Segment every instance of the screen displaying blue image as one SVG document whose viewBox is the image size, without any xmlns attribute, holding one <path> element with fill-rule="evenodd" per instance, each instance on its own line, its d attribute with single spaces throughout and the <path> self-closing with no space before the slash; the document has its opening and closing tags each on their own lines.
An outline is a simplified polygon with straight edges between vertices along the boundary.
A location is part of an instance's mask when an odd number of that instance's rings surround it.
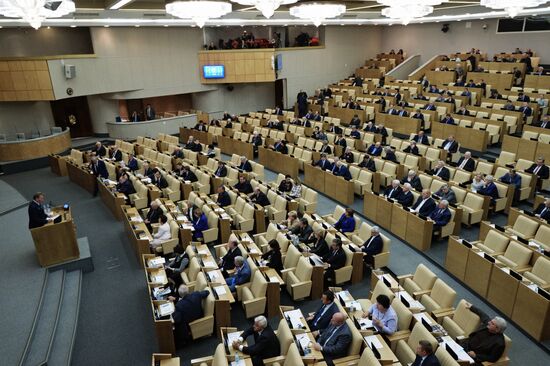
<svg viewBox="0 0 550 366">
<path fill-rule="evenodd" d="M 225 77 L 225 72 L 224 65 L 207 65 L 203 66 L 203 75 L 205 79 L 221 79 Z"/>
</svg>

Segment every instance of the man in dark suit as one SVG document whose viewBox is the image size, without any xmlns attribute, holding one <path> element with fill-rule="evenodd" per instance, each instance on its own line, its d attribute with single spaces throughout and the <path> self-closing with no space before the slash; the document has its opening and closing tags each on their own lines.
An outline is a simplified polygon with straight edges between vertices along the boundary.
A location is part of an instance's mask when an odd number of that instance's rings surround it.
<svg viewBox="0 0 550 366">
<path fill-rule="evenodd" d="M 253 202 L 262 206 L 263 207 L 269 206 L 271 204 L 266 194 L 261 191 L 259 187 L 254 188 L 254 192 L 250 197 Z"/>
<path fill-rule="evenodd" d="M 286 145 L 286 142 L 278 139 L 272 147 L 273 150 L 279 152 L 283 154 L 288 154 L 288 149 Z"/>
<path fill-rule="evenodd" d="M 436 208 L 428 215 L 428 220 L 434 222 L 434 232 L 438 231 L 444 226 L 448 224 L 451 219 L 452 214 L 448 207 L 449 202 L 445 199 L 441 199 L 438 204 Z"/>
<path fill-rule="evenodd" d="M 382 153 L 382 147 L 380 142 L 377 142 L 373 144 L 367 149 L 367 154 L 374 156 L 380 156 Z"/>
<path fill-rule="evenodd" d="M 238 182 L 234 185 L 234 188 L 238 190 L 240 193 L 249 194 L 253 192 L 253 190 L 252 186 L 249 181 L 248 181 L 244 175 L 240 175 L 239 178 Z"/>
<path fill-rule="evenodd" d="M 331 154 L 332 153 L 332 149 L 331 148 L 329 144 L 328 146 L 328 142 L 327 140 L 323 140 L 322 145 L 319 151 L 321 153 L 327 154 Z"/>
<path fill-rule="evenodd" d="M 414 361 L 411 366 L 441 366 L 439 361 L 433 352 L 433 346 L 429 341 L 425 340 L 421 340 L 416 350 L 416 357 Z"/>
<path fill-rule="evenodd" d="M 517 101 L 526 102 L 530 102 L 530 98 L 529 96 L 524 94 L 523 92 L 519 92 L 518 94 Z"/>
<path fill-rule="evenodd" d="M 278 106 L 277 106 L 274 111 L 274 114 L 277 115 L 283 115 L 283 110 Z"/>
<path fill-rule="evenodd" d="M 409 115 L 407 111 L 402 107 L 401 107 L 398 112 L 397 115 L 404 117 L 408 117 Z"/>
<path fill-rule="evenodd" d="M 33 195 L 33 199 L 30 203 L 28 209 L 29 223 L 28 227 L 31 229 L 35 228 L 40 227 L 51 221 L 52 221 L 45 212 L 43 207 L 45 200 L 44 193 L 38 192 Z"/>
<path fill-rule="evenodd" d="M 427 136 L 425 136 L 425 132 L 421 130 L 414 136 L 412 140 L 416 142 L 418 144 L 429 145 L 429 141 Z"/>
<path fill-rule="evenodd" d="M 151 224 L 158 223 L 160 219 L 160 216 L 163 215 L 163 211 L 159 204 L 157 200 L 153 200 L 150 204 L 149 210 L 148 210 L 146 215 L 144 221 L 148 228 L 151 228 Z"/>
<path fill-rule="evenodd" d="M 538 191 L 540 191 L 542 186 L 542 180 L 548 179 L 549 177 L 550 171 L 549 167 L 545 165 L 545 161 L 543 157 L 538 157 L 535 164 L 532 164 L 529 168 L 525 170 L 526 173 L 530 173 L 535 175 L 537 176 L 537 180 L 536 187 Z"/>
<path fill-rule="evenodd" d="M 326 154 L 322 153 L 320 157 L 320 160 L 319 160 L 314 164 L 319 167 L 323 170 L 325 171 L 327 170 L 332 171 L 333 166 L 332 164 L 327 158 Z"/>
<path fill-rule="evenodd" d="M 450 153 L 456 153 L 458 149 L 458 143 L 453 135 L 451 135 L 445 140 L 444 140 L 441 146 L 441 148 L 442 148 Z"/>
<path fill-rule="evenodd" d="M 436 164 L 436 166 L 428 173 L 435 177 L 438 177 L 445 181 L 449 181 L 450 177 L 450 173 L 449 169 L 445 167 L 445 163 L 441 160 Z"/>
<path fill-rule="evenodd" d="M 549 115 L 545 115 L 542 120 L 537 124 L 538 127 L 543 128 L 550 129 L 550 117 Z"/>
<path fill-rule="evenodd" d="M 356 76 L 353 81 L 351 85 L 352 86 L 356 86 L 360 87 L 363 86 L 363 79 L 361 77 L 357 76 Z"/>
<path fill-rule="evenodd" d="M 343 313 L 338 312 L 333 315 L 329 326 L 324 330 L 320 332 L 319 331 L 313 332 L 314 336 L 318 336 L 317 341 L 312 347 L 316 350 L 321 351 L 324 357 L 325 362 L 329 365 L 334 365 L 332 360 L 347 356 L 348 349 L 351 343 L 352 339 L 351 331 L 345 321 L 346 317 Z"/>
<path fill-rule="evenodd" d="M 470 151 L 466 151 L 463 156 L 458 160 L 457 164 L 457 168 L 465 170 L 469 172 L 473 172 L 475 168 L 475 162 L 474 160 L 471 156 L 471 152 Z"/>
<path fill-rule="evenodd" d="M 417 142 L 411 141 L 409 146 L 406 147 L 403 151 L 406 153 L 410 153 L 415 155 L 419 155 L 419 150 L 417 146 L 416 147 L 416 143 Z"/>
<path fill-rule="evenodd" d="M 414 196 L 411 191 L 412 187 L 409 183 L 404 183 L 403 186 L 402 191 L 400 195 L 397 200 L 397 202 L 403 206 L 404 208 L 408 208 L 412 205 L 414 200 Z"/>
<path fill-rule="evenodd" d="M 363 130 L 363 131 L 368 132 L 377 133 L 378 131 L 376 125 L 375 126 L 372 122 L 368 122 L 365 126 Z"/>
<path fill-rule="evenodd" d="M 395 200 L 399 199 L 400 196 L 402 192 L 402 189 L 400 185 L 400 181 L 396 179 L 392 181 L 390 186 L 386 188 L 384 192 L 384 196 L 391 199 Z"/>
<path fill-rule="evenodd" d="M 194 126 L 194 129 L 198 131 L 207 132 L 208 129 L 205 123 L 201 120 Z"/>
<path fill-rule="evenodd" d="M 470 114 L 468 110 L 463 106 L 462 105 L 456 113 L 456 114 L 460 115 L 469 116 Z"/>
<path fill-rule="evenodd" d="M 329 253 L 322 258 L 325 263 L 325 275 L 324 273 L 325 280 L 325 284 L 332 283 L 334 280 L 335 274 L 335 270 L 342 268 L 346 262 L 346 255 L 342 246 L 342 242 L 340 238 L 334 238 L 331 245 L 331 249 Z"/>
<path fill-rule="evenodd" d="M 153 107 L 149 104 L 147 104 L 145 111 L 145 115 L 147 120 L 152 120 L 156 118 L 156 113 Z"/>
<path fill-rule="evenodd" d="M 420 109 L 417 109 L 415 113 L 413 114 L 412 118 L 417 119 L 419 119 L 421 122 L 421 126 L 423 127 L 425 122 L 425 118 Z"/>
<path fill-rule="evenodd" d="M 161 173 L 160 170 L 156 169 L 155 169 L 151 183 L 158 187 L 158 188 L 163 189 L 168 187 L 168 183 Z"/>
<path fill-rule="evenodd" d="M 448 112 L 443 119 L 441 121 L 442 124 L 446 124 L 455 125 L 455 122 L 451 115 Z"/>
<path fill-rule="evenodd" d="M 491 201 L 494 205 L 495 200 L 499 198 L 499 194 L 498 189 L 496 185 L 493 180 L 494 180 L 493 176 L 491 175 L 487 175 L 484 180 L 484 186 L 476 192 L 480 194 L 491 197 Z"/>
<path fill-rule="evenodd" d="M 382 158 L 385 160 L 391 161 L 397 163 L 397 158 L 395 153 L 393 147 L 389 146 L 386 146 L 384 150 L 385 150 L 385 156 Z"/>
<path fill-rule="evenodd" d="M 232 347 L 236 350 L 239 350 L 244 353 L 251 356 L 253 366 L 264 366 L 264 360 L 273 357 L 279 356 L 280 352 L 280 344 L 278 339 L 273 330 L 269 325 L 265 316 L 259 316 L 254 319 L 254 325 L 242 333 L 237 341 L 233 343 Z M 243 346 L 242 344 L 251 334 L 254 339 L 254 344 L 250 346 Z"/>
<path fill-rule="evenodd" d="M 224 275 L 224 277 L 227 277 L 227 272 L 234 269 L 235 265 L 234 261 L 235 257 L 242 255 L 241 251 L 238 247 L 239 241 L 232 239 L 230 239 L 227 244 L 227 252 L 223 257 L 218 260 L 218 264 Z"/>
<path fill-rule="evenodd" d="M 128 154 L 128 161 L 126 165 L 127 166 L 129 170 L 133 172 L 139 169 L 138 162 L 136 158 L 135 160 L 134 154 Z"/>
<path fill-rule="evenodd" d="M 359 128 L 361 124 L 361 120 L 356 113 L 353 118 L 352 118 L 350 122 L 350 126 L 357 126 L 355 127 Z"/>
<path fill-rule="evenodd" d="M 105 163 L 101 160 L 98 159 L 97 156 L 92 156 L 90 165 L 90 169 L 93 175 L 97 177 L 100 177 L 106 180 L 109 176 Z"/>
<path fill-rule="evenodd" d="M 231 199 L 229 195 L 226 191 L 225 186 L 221 185 L 220 185 L 217 190 L 218 194 L 217 195 L 217 204 L 221 207 L 225 207 L 231 205 Z"/>
<path fill-rule="evenodd" d="M 131 194 L 135 193 L 136 192 L 131 182 L 127 173 L 123 173 L 119 178 L 119 180 L 116 186 L 116 191 L 123 194 L 127 197 Z"/>
<path fill-rule="evenodd" d="M 431 102 L 429 103 L 424 106 L 424 110 L 431 110 L 435 111 L 436 110 L 436 106 Z"/>
<path fill-rule="evenodd" d="M 217 177 L 226 177 L 227 175 L 227 168 L 225 167 L 225 163 L 221 161 L 218 162 L 218 167 L 214 174 Z"/>
<path fill-rule="evenodd" d="M 334 145 L 337 146 L 341 146 L 344 150 L 347 146 L 347 142 L 346 139 L 341 135 L 343 134 L 338 134 L 334 141 Z"/>
<path fill-rule="evenodd" d="M 423 187 L 420 179 L 414 170 L 409 170 L 407 175 L 406 177 L 402 179 L 401 184 L 410 183 L 411 187 L 418 191 L 421 191 Z"/>
<path fill-rule="evenodd" d="M 398 115 L 399 113 L 399 111 L 392 105 L 390 105 L 386 113 L 390 115 Z"/>
<path fill-rule="evenodd" d="M 339 158 L 335 158 L 335 162 L 332 168 L 332 172 L 334 175 L 343 177 L 346 180 L 351 180 L 351 175 L 347 167 L 343 164 L 342 164 L 340 160 L 336 160 Z"/>
<path fill-rule="evenodd" d="M 185 181 L 196 182 L 199 180 L 198 179 L 195 173 L 192 171 L 191 170 L 189 166 L 182 166 L 182 169 L 180 175 L 183 179 Z"/>
<path fill-rule="evenodd" d="M 376 172 L 376 167 L 374 159 L 370 156 L 371 155 L 366 154 L 363 156 L 363 160 L 357 165 L 361 168 L 365 168 L 373 172 Z"/>
<path fill-rule="evenodd" d="M 97 141 L 91 151 L 92 153 L 96 153 L 94 154 L 99 157 L 103 157 L 106 156 L 107 152 L 106 148 L 103 146 L 101 142 Z"/>
<path fill-rule="evenodd" d="M 306 320 L 311 331 L 315 331 L 317 330 L 321 331 L 327 328 L 329 325 L 333 315 L 338 311 L 338 307 L 334 302 L 335 296 L 333 292 L 328 290 L 323 293 L 321 298 L 322 304 L 320 308 L 314 313 L 310 313 Z"/>
<path fill-rule="evenodd" d="M 541 203 L 534 212 L 536 217 L 538 217 L 547 221 L 550 221 L 550 198 L 546 198 L 544 203 Z"/>
<path fill-rule="evenodd" d="M 301 218 L 300 220 L 299 227 L 297 235 L 300 242 L 308 244 L 312 239 L 313 230 L 311 226 L 309 224 L 307 219 L 305 218 Z"/>
<path fill-rule="evenodd" d="M 365 241 L 362 247 L 362 251 L 364 254 L 363 261 L 371 268 L 374 264 L 374 256 L 382 252 L 383 246 L 383 240 L 380 234 L 380 229 L 376 226 L 371 227 L 371 234 L 370 238 Z"/>
<path fill-rule="evenodd" d="M 180 298 L 175 305 L 175 312 L 171 315 L 174 321 L 175 327 L 176 343 L 181 346 L 192 340 L 189 324 L 194 321 L 203 317 L 202 301 L 210 295 L 210 291 L 206 290 L 202 291 L 190 292 L 187 286 L 182 284 L 178 289 L 178 293 Z"/>
<path fill-rule="evenodd" d="M 117 162 L 123 161 L 122 160 L 122 152 L 117 148 L 119 147 L 114 146 L 113 149 L 113 151 L 111 155 L 111 159 Z"/>
<path fill-rule="evenodd" d="M 528 104 L 527 102 L 523 102 L 522 106 L 517 110 L 521 112 L 522 112 L 524 119 L 532 115 L 532 109 Z"/>
<path fill-rule="evenodd" d="M 241 156 L 240 160 L 240 164 L 238 167 L 239 170 L 247 172 L 251 172 L 252 170 L 252 166 L 251 164 L 245 156 Z"/>
<path fill-rule="evenodd" d="M 436 203 L 431 197 L 431 193 L 429 189 L 423 189 L 421 195 L 412 207 L 412 209 L 420 215 L 426 217 L 430 215 L 436 207 Z"/>
<path fill-rule="evenodd" d="M 229 287 L 232 293 L 236 292 L 236 286 L 241 285 L 250 281 L 251 275 L 251 270 L 249 265 L 247 261 L 241 256 L 236 256 L 234 260 L 235 267 L 235 271 L 231 277 L 226 278 L 226 283 Z"/>
<path fill-rule="evenodd" d="M 176 147 L 172 153 L 172 157 L 178 159 L 183 159 L 184 157 L 184 152 L 183 152 L 181 147 Z"/>
<path fill-rule="evenodd" d="M 330 133 L 334 133 L 334 134 L 338 135 L 342 134 L 343 131 L 342 130 L 339 126 L 334 125 L 334 123 L 330 123 L 328 132 Z"/>
</svg>

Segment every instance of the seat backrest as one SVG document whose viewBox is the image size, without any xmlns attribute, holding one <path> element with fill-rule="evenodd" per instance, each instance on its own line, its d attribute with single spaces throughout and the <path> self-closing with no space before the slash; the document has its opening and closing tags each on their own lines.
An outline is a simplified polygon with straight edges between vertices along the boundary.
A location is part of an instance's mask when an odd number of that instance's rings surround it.
<svg viewBox="0 0 550 366">
<path fill-rule="evenodd" d="M 288 352 L 285 358 L 284 364 L 282 365 L 287 366 L 297 366 L 304 365 L 297 347 L 295 343 L 292 343 L 288 349 Z"/>
<path fill-rule="evenodd" d="M 417 322 L 413 328 L 409 337 L 407 341 L 408 346 L 413 350 L 415 350 L 421 340 L 426 340 L 432 344 L 433 349 L 436 349 L 438 345 L 437 341 L 433 335 L 428 331 L 424 325 L 419 322 Z"/>
<path fill-rule="evenodd" d="M 363 338 L 361 334 L 358 329 L 357 329 L 353 323 L 350 318 L 346 318 L 346 323 L 351 331 L 352 337 L 351 343 L 348 349 L 348 355 L 350 356 L 355 355 L 359 355 L 363 342 Z"/>
<path fill-rule="evenodd" d="M 246 220 L 254 219 L 254 207 L 248 203 L 244 206 L 242 214 L 243 218 L 248 219 Z"/>
<path fill-rule="evenodd" d="M 548 283 L 550 283 L 550 260 L 547 258 L 540 256 L 536 261 L 531 271 L 533 274 L 542 279 Z"/>
<path fill-rule="evenodd" d="M 375 356 L 373 352 L 369 347 L 365 347 L 362 354 L 361 358 L 359 360 L 358 366 L 379 366 L 381 365 L 379 361 Z"/>
<path fill-rule="evenodd" d="M 303 256 L 301 254 L 298 250 L 294 245 L 290 245 L 292 246 L 289 246 L 285 257 L 284 264 L 284 268 L 289 268 L 296 267 L 299 259 Z"/>
<path fill-rule="evenodd" d="M 224 343 L 220 343 L 216 348 L 215 353 L 213 357 L 212 366 L 228 366 L 228 363 L 225 351 Z"/>
<path fill-rule="evenodd" d="M 345 213 L 345 209 L 341 206 L 339 205 L 337 205 L 334 210 L 332 217 L 336 220 L 338 220 L 341 216 L 341 215 Z"/>
<path fill-rule="evenodd" d="M 504 252 L 510 241 L 510 239 L 505 235 L 496 230 L 489 230 L 486 237 L 484 240 L 484 245 L 491 249 L 495 252 Z"/>
<path fill-rule="evenodd" d="M 517 217 L 516 221 L 513 226 L 513 229 L 527 237 L 531 237 L 534 236 L 539 226 L 538 222 L 523 215 L 521 215 Z"/>
<path fill-rule="evenodd" d="M 212 291 L 213 290 L 207 289 L 210 293 L 203 301 L 203 308 L 204 316 L 211 316 L 214 314 L 215 300 L 215 299 L 212 293 Z"/>
<path fill-rule="evenodd" d="M 532 254 L 532 251 L 528 248 L 520 243 L 515 241 L 511 241 L 506 250 L 503 256 L 514 262 L 518 266 L 522 266 L 528 264 Z"/>
<path fill-rule="evenodd" d="M 193 281 L 197 276 L 201 269 L 200 265 L 196 257 L 190 259 L 187 275 L 189 279 L 189 280 Z"/>
<path fill-rule="evenodd" d="M 277 337 L 279 341 L 280 345 L 280 351 L 281 355 L 287 355 L 290 346 L 294 341 L 292 333 L 286 319 L 284 317 L 280 320 L 277 332 Z"/>
<path fill-rule="evenodd" d="M 250 289 L 255 298 L 258 298 L 265 297 L 267 288 L 267 282 L 264 276 L 261 272 L 262 271 L 256 271 L 252 280 L 251 284 Z"/>
<path fill-rule="evenodd" d="M 452 318 L 455 323 L 464 331 L 464 335 L 468 336 L 475 330 L 479 327 L 480 323 L 480 317 L 468 309 L 466 300 L 462 299 L 458 304 L 455 310 L 455 312 Z"/>
<path fill-rule="evenodd" d="M 464 206 L 468 207 L 474 210 L 481 210 L 483 206 L 484 200 L 484 198 L 480 196 L 470 192 L 468 192 L 464 200 Z"/>
<path fill-rule="evenodd" d="M 550 246 L 550 226 L 545 225 L 541 225 L 537 231 L 535 236 L 534 239 L 539 242 L 548 245 L 546 246 Z"/>
<path fill-rule="evenodd" d="M 450 308 L 453 304 L 456 298 L 456 291 L 448 285 L 441 279 L 437 279 L 434 284 L 430 297 L 442 308 Z"/>
<path fill-rule="evenodd" d="M 397 330 L 408 330 L 413 316 L 411 311 L 404 305 L 400 299 L 396 298 L 392 301 L 391 305 L 394 310 L 397 314 L 398 324 Z"/>
<path fill-rule="evenodd" d="M 423 290 L 428 290 L 432 289 L 435 282 L 437 278 L 437 276 L 423 264 L 419 264 L 415 272 L 413 277 L 413 281 Z"/>
<path fill-rule="evenodd" d="M 308 258 L 302 256 L 302 257 L 299 258 L 296 268 L 295 273 L 296 277 L 301 281 L 307 281 L 311 280 L 312 270 L 313 272 L 313 267 L 310 262 Z"/>
<path fill-rule="evenodd" d="M 372 293 L 371 300 L 371 302 L 374 302 L 378 296 L 383 294 L 387 296 L 392 300 L 396 297 L 394 293 L 390 288 L 386 286 L 382 280 L 379 280 L 376 284 Z"/>
<path fill-rule="evenodd" d="M 458 366 L 460 365 L 449 353 L 444 347 L 438 347 L 438 348 L 435 353 L 435 355 L 438 360 L 440 365 L 443 366 Z"/>
</svg>

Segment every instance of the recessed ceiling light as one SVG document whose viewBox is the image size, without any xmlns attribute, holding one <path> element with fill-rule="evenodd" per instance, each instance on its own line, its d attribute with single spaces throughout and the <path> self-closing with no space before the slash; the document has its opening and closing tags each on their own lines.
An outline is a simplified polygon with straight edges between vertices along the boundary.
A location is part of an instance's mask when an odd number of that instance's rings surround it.
<svg viewBox="0 0 550 366">
<path fill-rule="evenodd" d="M 139 25 L 135 25 L 136 28 L 139 28 L 141 26 Z"/>
<path fill-rule="evenodd" d="M 168 27 L 170 25 L 166 24 L 165 23 L 164 27 Z"/>
<path fill-rule="evenodd" d="M 77 26 L 73 24 L 74 25 L 69 26 L 72 28 L 76 28 Z"/>
<path fill-rule="evenodd" d="M 111 26 L 108 25 L 104 25 L 105 28 L 109 28 Z"/>
<path fill-rule="evenodd" d="M 51 29 L 51 27 L 49 26 L 45 27 L 48 29 Z"/>
</svg>

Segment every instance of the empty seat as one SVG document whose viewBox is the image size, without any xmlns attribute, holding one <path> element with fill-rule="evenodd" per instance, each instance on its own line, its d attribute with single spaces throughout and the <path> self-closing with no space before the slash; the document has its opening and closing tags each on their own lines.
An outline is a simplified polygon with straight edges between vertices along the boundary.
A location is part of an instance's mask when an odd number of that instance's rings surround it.
<svg viewBox="0 0 550 366">
<path fill-rule="evenodd" d="M 528 248 L 522 244 L 515 241 L 511 241 L 506 250 L 504 254 L 496 256 L 498 260 L 506 265 L 506 266 L 516 270 L 519 270 L 527 268 L 533 252 Z"/>
<path fill-rule="evenodd" d="M 534 237 L 537 230 L 539 226 L 539 222 L 524 215 L 519 215 L 514 223 L 513 227 L 507 227 L 505 230 L 506 233 L 517 236 L 523 239 L 530 239 Z"/>
<path fill-rule="evenodd" d="M 532 269 L 523 273 L 524 277 L 528 279 L 544 289 L 550 289 L 550 259 L 540 256 L 535 262 Z"/>
<path fill-rule="evenodd" d="M 437 279 L 434 284 L 432 289 L 430 293 L 422 295 L 420 301 L 425 307 L 427 312 L 437 313 L 438 312 L 448 311 L 452 309 L 452 305 L 453 305 L 456 298 L 456 292 L 448 285 L 443 281 L 441 279 Z"/>
<path fill-rule="evenodd" d="M 432 289 L 437 277 L 436 275 L 423 264 L 419 264 L 414 274 L 414 275 L 399 276 L 400 282 L 405 290 L 411 294 L 418 293 L 422 291 L 428 291 Z"/>
</svg>

